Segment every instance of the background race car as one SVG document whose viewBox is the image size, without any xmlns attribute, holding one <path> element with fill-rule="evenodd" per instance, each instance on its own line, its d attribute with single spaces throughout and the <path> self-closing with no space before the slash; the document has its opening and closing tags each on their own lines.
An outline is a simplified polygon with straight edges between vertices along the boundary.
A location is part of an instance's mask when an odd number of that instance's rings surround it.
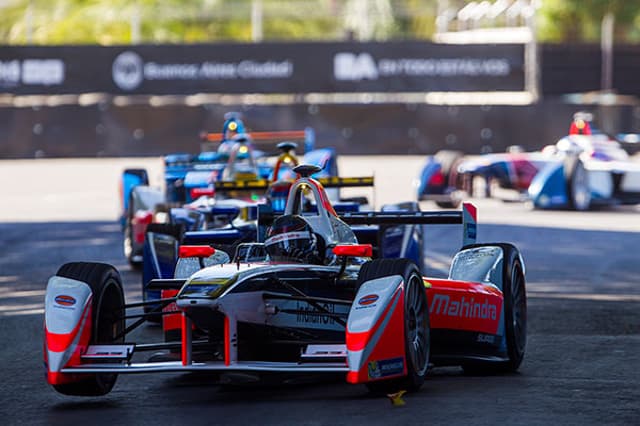
<svg viewBox="0 0 640 426">
<path fill-rule="evenodd" d="M 466 196 L 474 196 L 474 181 L 480 176 L 484 182 L 485 196 L 495 196 L 499 188 L 513 191 L 516 195 L 506 195 L 510 199 L 529 201 L 536 208 L 568 208 L 578 210 L 586 210 L 596 206 L 604 205 L 640 203 L 640 163 L 632 161 L 623 145 L 606 135 L 599 132 L 590 125 L 591 118 L 590 114 L 576 113 L 568 135 L 539 152 L 524 152 L 515 145 L 509 152 L 464 158 L 461 153 L 446 151 L 429 158 L 420 175 L 417 194 L 419 200 L 433 200 L 442 207 L 454 207 Z"/>
<path fill-rule="evenodd" d="M 305 152 L 303 159 L 306 163 L 319 165 L 322 169 L 318 172 L 317 177 L 337 176 L 337 158 L 334 148 L 314 149 L 314 130 L 245 133 L 244 125 L 236 114 L 227 115 L 222 134 L 208 133 L 202 135 L 203 141 L 200 154 L 194 156 L 190 154 L 172 154 L 165 157 L 164 189 L 150 186 L 148 174 L 145 169 L 128 169 L 123 172 L 120 185 L 122 212 L 120 220 L 123 230 L 123 250 L 130 264 L 138 268 L 142 263 L 142 252 L 147 225 L 153 223 L 166 223 L 170 221 L 168 215 L 170 208 L 193 202 L 202 197 L 230 198 L 254 202 L 264 197 L 264 184 L 259 182 L 253 186 L 239 184 L 240 181 L 258 181 L 263 179 L 269 181 L 290 180 L 295 177 L 291 169 L 300 163 L 295 153 L 298 143 L 291 141 L 280 142 L 285 138 L 303 140 Z M 254 142 L 260 143 L 263 148 L 273 146 L 281 154 L 255 150 Z M 335 200 L 340 195 L 336 191 Z M 224 221 L 225 214 L 220 219 Z"/>
</svg>

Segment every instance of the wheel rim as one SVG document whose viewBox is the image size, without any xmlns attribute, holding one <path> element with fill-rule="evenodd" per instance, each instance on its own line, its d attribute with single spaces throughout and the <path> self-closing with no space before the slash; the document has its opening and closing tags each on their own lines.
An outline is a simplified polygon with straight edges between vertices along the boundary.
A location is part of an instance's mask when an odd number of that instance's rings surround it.
<svg viewBox="0 0 640 426">
<path fill-rule="evenodd" d="M 429 328 L 426 323 L 426 298 L 419 294 L 420 291 L 425 292 L 421 279 L 413 274 L 408 283 L 408 289 L 405 297 L 408 299 L 405 304 L 406 305 L 405 320 L 406 334 L 408 342 L 408 351 L 407 355 L 411 362 L 416 374 L 421 375 L 425 373 L 428 366 L 429 348 Z"/>
<path fill-rule="evenodd" d="M 591 197 L 588 187 L 587 175 L 585 170 L 580 163 L 576 166 L 572 183 L 572 192 L 574 205 L 577 210 L 584 210 L 588 209 L 590 203 Z"/>
<path fill-rule="evenodd" d="M 526 341 L 526 297 L 524 283 L 524 278 L 519 265 L 514 268 L 511 279 L 512 285 L 511 292 L 512 318 L 512 325 L 514 333 L 514 341 L 516 349 L 520 354 L 524 352 Z"/>
</svg>

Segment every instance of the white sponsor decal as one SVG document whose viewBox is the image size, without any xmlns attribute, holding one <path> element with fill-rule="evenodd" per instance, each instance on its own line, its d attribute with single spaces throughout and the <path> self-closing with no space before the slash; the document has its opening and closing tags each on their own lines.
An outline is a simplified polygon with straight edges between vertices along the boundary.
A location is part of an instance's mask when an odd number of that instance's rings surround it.
<svg viewBox="0 0 640 426">
<path fill-rule="evenodd" d="M 16 60 L 12 60 L 10 61 L 0 61 L 0 84 L 6 86 L 12 86 L 17 85 L 20 81 L 20 61 Z"/>
<path fill-rule="evenodd" d="M 127 51 L 120 54 L 114 61 L 112 68 L 114 82 L 122 89 L 127 91 L 136 89 L 145 80 L 155 81 L 172 80 L 211 80 L 234 79 L 270 79 L 289 78 L 293 73 L 293 64 L 290 60 L 261 62 L 250 60 L 244 60 L 237 63 L 226 63 L 206 61 L 201 63 L 168 63 L 146 62 L 135 52 Z"/>
<path fill-rule="evenodd" d="M 334 57 L 334 75 L 337 80 L 344 80 L 353 81 L 367 79 L 374 80 L 378 79 L 378 69 L 371 55 L 367 53 L 356 54 L 343 52 L 344 53 L 337 53 Z"/>
<path fill-rule="evenodd" d="M 46 59 L 42 60 L 38 59 L 25 59 L 22 64 L 22 84 L 45 85 L 58 85 L 64 83 L 65 71 L 64 61 L 57 59 Z"/>
<path fill-rule="evenodd" d="M 376 80 L 380 77 L 396 77 L 400 76 L 417 77 L 426 77 L 485 76 L 498 77 L 510 75 L 511 69 L 508 59 L 503 58 L 442 58 L 438 59 L 426 58 L 380 58 L 377 63 L 369 53 L 362 53 L 358 54 L 346 52 L 341 52 L 334 55 L 334 76 L 336 80 L 357 81 L 368 79 Z"/>
<path fill-rule="evenodd" d="M 143 80 L 143 62 L 141 57 L 136 52 L 126 51 L 117 56 L 112 65 L 112 77 L 117 86 L 124 90 L 132 90 L 138 87 Z"/>
<path fill-rule="evenodd" d="M 463 295 L 460 300 L 451 300 L 449 295 L 435 294 L 430 307 L 430 312 L 437 315 L 444 315 L 452 317 L 469 318 L 478 318 L 495 320 L 497 315 L 497 306 L 489 302 L 488 298 L 485 298 L 483 302 L 476 302 L 473 297 L 467 299 Z"/>
<path fill-rule="evenodd" d="M 495 341 L 495 337 L 494 335 L 486 334 L 478 334 L 477 337 L 477 342 L 480 343 L 486 343 L 493 344 Z"/>
<path fill-rule="evenodd" d="M 47 86 L 54 85 L 59 85 L 63 83 L 65 79 L 65 65 L 63 61 L 58 59 L 25 59 L 21 60 L 0 61 L 0 86 L 18 86 L 19 84 L 28 85 L 43 85 Z"/>
<path fill-rule="evenodd" d="M 331 314 L 335 314 L 336 309 L 334 304 L 325 303 L 319 305 L 322 309 L 318 307 L 304 303 L 298 302 L 297 307 L 298 312 L 296 315 L 296 322 L 306 324 L 306 323 L 317 324 L 329 324 L 333 325 L 337 323 Z"/>
</svg>

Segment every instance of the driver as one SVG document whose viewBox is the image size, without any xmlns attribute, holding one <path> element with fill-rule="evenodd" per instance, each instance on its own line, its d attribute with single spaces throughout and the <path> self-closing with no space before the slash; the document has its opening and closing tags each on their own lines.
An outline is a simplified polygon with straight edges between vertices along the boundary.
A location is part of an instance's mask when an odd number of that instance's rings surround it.
<svg viewBox="0 0 640 426">
<path fill-rule="evenodd" d="M 321 256 L 323 243 L 322 237 L 315 233 L 307 222 L 300 215 L 286 215 L 277 218 L 267 232 L 265 244 L 266 251 L 269 254 L 270 260 L 278 262 L 288 262 L 318 264 L 323 264 L 324 258 Z"/>
<path fill-rule="evenodd" d="M 245 133 L 244 125 L 242 121 L 236 113 L 229 113 L 224 115 L 226 119 L 223 125 L 221 143 L 227 142 L 232 140 L 235 135 L 241 133 Z"/>
<path fill-rule="evenodd" d="M 229 155 L 235 142 L 236 137 L 245 133 L 245 128 L 241 119 L 237 115 L 234 114 L 230 115 L 225 115 L 226 120 L 223 125 L 222 136 L 217 153 L 226 159 Z"/>
</svg>

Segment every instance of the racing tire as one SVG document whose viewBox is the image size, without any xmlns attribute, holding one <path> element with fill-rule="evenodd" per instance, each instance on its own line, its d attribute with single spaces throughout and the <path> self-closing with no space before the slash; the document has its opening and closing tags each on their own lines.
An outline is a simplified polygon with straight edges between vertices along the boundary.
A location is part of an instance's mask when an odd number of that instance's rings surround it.
<svg viewBox="0 0 640 426">
<path fill-rule="evenodd" d="M 152 232 L 155 233 L 169 235 L 173 237 L 181 244 L 184 233 L 184 224 L 166 223 L 152 223 L 147 226 L 146 233 Z"/>
<path fill-rule="evenodd" d="M 503 316 L 505 324 L 505 332 L 507 360 L 499 362 L 479 362 L 467 363 L 462 365 L 465 373 L 476 375 L 503 373 L 512 373 L 518 370 L 524 358 L 526 346 L 527 307 L 524 268 L 519 251 L 514 245 L 506 243 L 491 243 L 487 244 L 475 244 L 463 247 L 462 249 L 486 246 L 500 246 L 503 251 L 503 269 L 502 273 L 503 285 Z"/>
<path fill-rule="evenodd" d="M 460 188 L 459 177 L 456 168 L 458 164 L 462 159 L 464 155 L 462 151 L 448 150 L 441 150 L 436 153 L 434 157 L 437 162 L 440 163 L 442 175 L 446 177 L 446 186 L 451 187 Z M 452 199 L 446 201 L 440 200 L 435 202 L 436 205 L 441 208 L 454 209 L 459 207 L 461 203 L 461 200 Z"/>
<path fill-rule="evenodd" d="M 435 201 L 436 205 L 441 208 L 446 209 L 455 209 L 459 207 L 461 203 L 461 201 Z"/>
<path fill-rule="evenodd" d="M 578 211 L 585 211 L 590 209 L 591 205 L 591 195 L 588 183 L 588 178 L 586 170 L 583 163 L 577 155 L 571 155 L 564 160 L 564 171 L 566 186 L 566 190 L 569 208 Z"/>
<path fill-rule="evenodd" d="M 372 382 L 365 384 L 371 393 L 387 393 L 401 390 L 416 391 L 423 385 L 429 365 L 430 345 L 430 330 L 428 306 L 425 288 L 418 267 L 408 259 L 377 259 L 363 264 L 358 276 L 357 289 L 365 282 L 373 279 L 395 275 L 401 275 L 405 284 L 404 310 L 405 330 L 404 334 L 406 361 L 408 374 L 404 377 Z"/>
<path fill-rule="evenodd" d="M 92 305 L 92 319 L 90 344 L 120 344 L 124 342 L 124 336 L 123 332 L 125 328 L 124 309 L 124 294 L 120 275 L 113 266 L 101 263 L 79 262 L 74 262 L 62 265 L 55 275 L 85 282 L 91 288 L 93 300 Z M 56 391 L 66 395 L 85 396 L 97 396 L 104 395 L 110 392 L 116 382 L 117 374 L 113 373 L 101 373 L 97 374 L 86 374 L 83 380 L 67 384 L 53 385 Z"/>
<path fill-rule="evenodd" d="M 123 238 L 123 251 L 126 258 L 128 262 L 132 269 L 141 270 L 143 262 L 139 258 L 139 253 L 137 253 L 134 247 L 133 238 L 133 234 L 131 221 L 129 217 L 127 217 L 125 225 L 124 233 Z"/>
</svg>

